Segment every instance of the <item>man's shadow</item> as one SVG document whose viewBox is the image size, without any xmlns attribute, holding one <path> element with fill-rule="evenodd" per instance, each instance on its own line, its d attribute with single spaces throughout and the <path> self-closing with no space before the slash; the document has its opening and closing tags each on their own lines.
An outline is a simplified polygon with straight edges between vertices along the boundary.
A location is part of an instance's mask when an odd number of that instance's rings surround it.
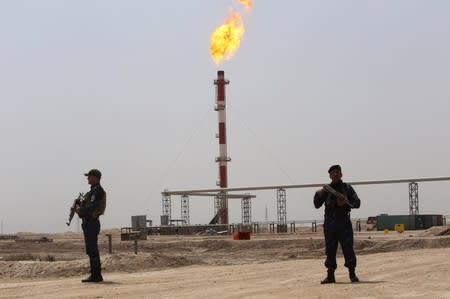
<svg viewBox="0 0 450 299">
<path fill-rule="evenodd" d="M 385 281 L 371 281 L 361 280 L 358 282 L 349 282 L 351 281 L 345 282 L 336 282 L 336 284 L 352 284 L 356 285 L 361 284 L 376 284 L 385 283 Z"/>
<path fill-rule="evenodd" d="M 98 284 L 103 285 L 120 285 L 123 283 L 112 281 L 101 281 L 103 282 L 99 282 Z"/>
</svg>

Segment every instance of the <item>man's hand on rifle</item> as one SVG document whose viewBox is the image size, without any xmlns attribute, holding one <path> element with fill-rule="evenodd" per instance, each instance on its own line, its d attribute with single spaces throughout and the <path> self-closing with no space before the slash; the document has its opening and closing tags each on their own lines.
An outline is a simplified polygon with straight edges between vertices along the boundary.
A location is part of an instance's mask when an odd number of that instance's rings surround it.
<svg viewBox="0 0 450 299">
<path fill-rule="evenodd" d="M 317 190 L 317 192 L 321 198 L 322 197 L 325 196 L 328 192 L 325 188 L 320 188 L 322 189 Z"/>
<path fill-rule="evenodd" d="M 79 216 L 80 212 L 80 205 L 77 204 L 75 207 L 75 211 Z"/>
<path fill-rule="evenodd" d="M 337 197 L 337 201 L 336 202 L 337 206 L 341 207 L 344 206 L 345 202 L 345 197 L 342 195 L 341 195 Z"/>
</svg>

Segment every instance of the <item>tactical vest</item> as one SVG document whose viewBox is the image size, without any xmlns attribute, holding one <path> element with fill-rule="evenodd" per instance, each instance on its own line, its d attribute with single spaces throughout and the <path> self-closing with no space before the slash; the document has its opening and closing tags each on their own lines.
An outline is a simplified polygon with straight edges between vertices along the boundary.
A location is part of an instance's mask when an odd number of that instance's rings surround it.
<svg viewBox="0 0 450 299">
<path fill-rule="evenodd" d="M 92 213 L 92 216 L 96 218 L 97 217 L 104 214 L 106 207 L 106 202 L 107 196 L 105 190 L 104 193 L 102 197 L 99 202 L 98 208 Z"/>
<path fill-rule="evenodd" d="M 107 196 L 105 191 L 103 189 L 104 193 L 102 197 L 99 201 L 99 205 L 98 205 L 97 209 L 90 213 L 89 216 L 93 218 L 97 218 L 99 216 L 104 214 L 106 207 L 106 202 Z M 81 202 L 81 207 L 83 207 L 87 205 L 90 202 L 91 198 L 91 192 L 89 191 L 84 195 L 84 199 Z"/>
<path fill-rule="evenodd" d="M 345 217 L 349 217 L 351 209 L 346 205 L 339 207 L 337 205 L 337 198 L 333 195 L 329 192 L 325 201 L 325 218 Z M 335 190 L 347 196 L 348 196 L 348 192 L 349 188 L 347 184 L 343 182 L 342 189 Z"/>
</svg>

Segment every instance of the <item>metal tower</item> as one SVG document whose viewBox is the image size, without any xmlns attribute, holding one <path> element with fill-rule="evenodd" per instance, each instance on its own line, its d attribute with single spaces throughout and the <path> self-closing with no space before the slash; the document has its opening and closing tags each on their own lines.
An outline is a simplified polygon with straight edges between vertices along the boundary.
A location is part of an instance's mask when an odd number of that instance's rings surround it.
<svg viewBox="0 0 450 299">
<path fill-rule="evenodd" d="M 167 215 L 168 217 L 169 222 L 171 218 L 171 196 L 167 194 L 163 194 L 162 199 L 162 215 Z M 165 191 L 167 191 L 166 189 Z"/>
<path fill-rule="evenodd" d="M 182 195 L 181 198 L 181 220 L 183 220 L 185 225 L 189 225 L 190 223 L 190 219 L 189 200 L 189 196 L 187 195 Z"/>
<path fill-rule="evenodd" d="M 415 215 L 419 214 L 419 202 L 418 187 L 418 183 L 414 182 L 410 182 L 409 185 L 409 214 L 411 215 Z"/>
<path fill-rule="evenodd" d="M 282 232 L 287 232 L 287 219 L 286 198 L 286 190 L 281 188 L 277 190 L 277 219 L 278 223 L 277 226 L 277 230 L 279 233 Z"/>
<path fill-rule="evenodd" d="M 241 200 L 241 210 L 242 224 L 246 225 L 251 224 L 252 220 L 251 205 L 251 198 L 249 197 L 243 197 Z"/>
</svg>

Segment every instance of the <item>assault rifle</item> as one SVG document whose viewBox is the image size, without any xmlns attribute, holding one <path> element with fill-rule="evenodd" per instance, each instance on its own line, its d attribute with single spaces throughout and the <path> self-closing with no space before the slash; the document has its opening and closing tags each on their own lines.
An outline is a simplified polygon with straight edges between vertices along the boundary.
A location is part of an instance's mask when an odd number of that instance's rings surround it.
<svg viewBox="0 0 450 299">
<path fill-rule="evenodd" d="M 68 221 L 66 223 L 67 226 L 70 226 L 72 220 L 74 216 L 76 207 L 78 204 L 79 206 L 81 205 L 81 201 L 84 199 L 84 195 L 83 193 L 79 193 L 79 196 L 74 200 L 73 204 L 70 209 L 70 212 Z"/>
<path fill-rule="evenodd" d="M 338 192 L 329 185 L 324 185 L 324 187 L 323 188 L 330 193 L 335 196 L 338 197 L 344 198 L 345 203 L 352 208 L 354 207 L 353 204 L 351 204 L 346 195 L 342 194 L 343 193 Z"/>
</svg>

